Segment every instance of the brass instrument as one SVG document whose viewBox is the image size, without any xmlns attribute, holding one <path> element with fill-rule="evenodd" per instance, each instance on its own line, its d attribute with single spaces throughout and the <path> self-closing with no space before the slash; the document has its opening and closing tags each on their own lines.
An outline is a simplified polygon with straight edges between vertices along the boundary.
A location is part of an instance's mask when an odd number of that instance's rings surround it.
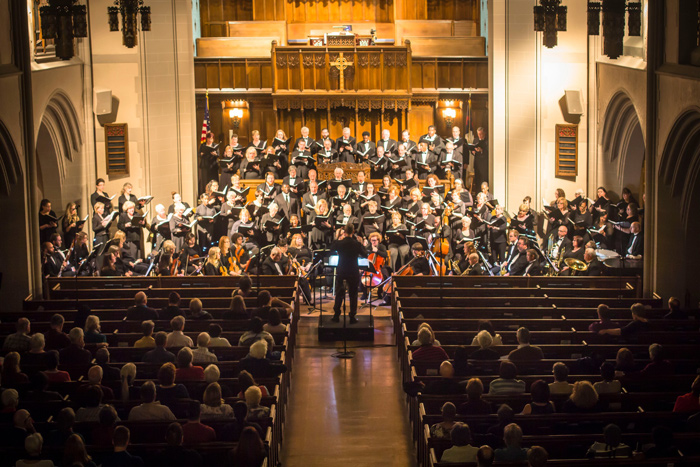
<svg viewBox="0 0 700 467">
<path fill-rule="evenodd" d="M 564 262 L 572 271 L 572 275 L 576 275 L 577 272 L 582 272 L 588 270 L 588 265 L 584 262 L 574 258 L 567 258 Z"/>
</svg>

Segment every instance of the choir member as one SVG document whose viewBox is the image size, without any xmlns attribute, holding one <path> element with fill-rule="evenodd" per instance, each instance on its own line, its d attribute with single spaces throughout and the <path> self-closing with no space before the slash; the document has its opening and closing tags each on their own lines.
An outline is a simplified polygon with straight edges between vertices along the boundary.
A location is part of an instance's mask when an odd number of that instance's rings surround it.
<svg viewBox="0 0 700 467">
<path fill-rule="evenodd" d="M 237 172 L 239 163 L 237 164 L 234 156 L 233 149 L 230 145 L 227 145 L 224 150 L 222 157 L 222 165 L 224 160 L 228 161 L 221 168 L 221 173 L 219 179 L 219 186 L 225 187 L 230 185 L 232 176 Z"/>
<path fill-rule="evenodd" d="M 480 126 L 477 130 L 477 136 L 472 144 L 467 144 L 466 147 L 468 151 L 474 155 L 474 160 L 473 164 L 474 172 L 473 184 L 479 186 L 484 181 L 488 181 L 489 175 L 489 157 L 488 142 L 485 129 Z M 464 156 L 465 164 L 468 164 L 468 156 Z"/>
<path fill-rule="evenodd" d="M 325 195 L 318 192 L 318 183 L 312 180 L 309 184 L 309 192 L 305 193 L 302 198 L 302 209 L 309 220 L 307 223 L 311 224 L 311 216 L 316 207 L 317 207 L 318 201 L 327 199 Z"/>
<path fill-rule="evenodd" d="M 262 191 L 263 195 L 263 201 L 264 205 L 266 205 L 273 201 L 277 195 L 281 190 L 281 186 L 274 182 L 275 178 L 274 173 L 268 171 L 265 175 L 265 182 L 257 186 L 256 191 Z"/>
<path fill-rule="evenodd" d="M 342 131 L 342 136 L 337 139 L 336 144 L 339 156 L 339 162 L 344 162 L 355 163 L 356 140 L 351 134 L 350 128 L 346 127 Z"/>
<path fill-rule="evenodd" d="M 277 160 L 280 164 L 278 168 L 280 173 L 285 173 L 288 169 L 288 159 L 290 151 L 289 145 L 287 141 L 287 137 L 285 132 L 280 128 L 276 133 L 275 139 L 273 140 L 272 147 Z"/>
<path fill-rule="evenodd" d="M 580 235 L 583 239 L 584 244 L 590 240 L 590 236 L 588 230 L 593 224 L 591 211 L 589 211 L 588 200 L 584 198 L 578 202 L 577 209 L 570 214 L 571 221 L 574 235 Z"/>
<path fill-rule="evenodd" d="M 297 167 L 291 164 L 288 168 L 288 174 L 283 180 L 283 184 L 288 184 L 290 191 L 297 199 L 301 199 L 305 191 L 305 184 L 302 178 L 297 176 Z"/>
<path fill-rule="evenodd" d="M 82 230 L 84 224 L 80 219 L 77 213 L 77 205 L 73 202 L 69 202 L 66 207 L 65 213 L 62 220 L 62 229 L 65 242 L 68 246 L 72 245 L 75 237 L 78 232 Z"/>
<path fill-rule="evenodd" d="M 118 225 L 118 229 L 124 232 L 126 236 L 125 240 L 127 245 L 134 257 L 140 257 L 143 250 L 141 243 L 141 239 L 142 229 L 145 225 L 145 219 L 141 216 L 135 216 L 135 204 L 131 201 L 126 201 L 122 207 L 122 212 L 119 216 Z"/>
<path fill-rule="evenodd" d="M 325 143 L 326 141 L 330 141 L 331 145 L 331 149 L 334 150 L 336 149 L 335 145 L 335 141 L 331 138 L 330 139 L 330 134 L 328 128 L 323 128 L 321 131 L 321 138 L 315 142 L 317 143 L 315 146 L 316 150 L 320 150 L 320 148 L 324 148 L 325 147 Z"/>
<path fill-rule="evenodd" d="M 382 131 L 382 138 L 377 142 L 376 147 L 382 147 L 386 156 L 388 156 L 396 154 L 398 150 L 397 151 L 398 142 L 390 138 L 390 132 L 387 128 Z"/>
<path fill-rule="evenodd" d="M 311 156 L 310 152 L 307 148 L 305 141 L 303 139 L 299 139 L 295 145 L 296 149 L 291 153 L 291 164 L 295 166 L 297 171 L 297 175 L 302 179 L 306 179 L 310 171 L 314 166 L 314 160 Z"/>
<path fill-rule="evenodd" d="M 209 196 L 204 192 L 200 197 L 198 205 L 195 212 L 197 223 L 197 228 L 196 228 L 198 243 L 202 248 L 206 252 L 213 242 L 215 217 L 217 210 L 213 204 L 214 197 Z"/>
<path fill-rule="evenodd" d="M 203 191 L 208 181 L 214 179 L 218 180 L 219 176 L 218 171 L 218 144 L 214 144 L 214 135 L 212 132 L 208 132 L 204 143 L 200 146 L 199 153 L 199 192 Z"/>
<path fill-rule="evenodd" d="M 342 206 L 342 210 L 335 217 L 335 238 L 339 238 L 341 233 L 344 229 L 347 224 L 352 224 L 356 229 L 360 222 L 358 218 L 354 215 L 352 207 L 349 203 Z"/>
<path fill-rule="evenodd" d="M 399 266 L 396 265 L 405 265 L 407 262 L 410 249 L 406 241 L 406 234 L 408 230 L 406 226 L 402 221 L 402 217 L 400 213 L 395 211 L 391 215 L 391 223 L 387 229 L 388 245 L 388 250 L 390 254 L 391 262 L 391 267 L 393 271 L 397 271 Z"/>
<path fill-rule="evenodd" d="M 184 215 L 185 207 L 181 202 L 174 205 L 174 213 L 170 219 L 170 223 L 171 239 L 175 245 L 176 251 L 180 251 L 184 244 L 185 236 L 191 231 L 191 227 L 188 223 Z"/>
<path fill-rule="evenodd" d="M 461 176 L 463 162 L 461 154 L 455 151 L 453 142 L 447 142 L 445 152 L 440 157 L 438 164 L 442 178 L 449 178 L 449 174 L 455 174 L 457 178 Z"/>
<path fill-rule="evenodd" d="M 370 134 L 367 130 L 362 133 L 363 140 L 357 144 L 356 153 L 356 158 L 358 163 L 362 163 L 366 162 L 371 159 L 375 155 L 377 146 L 370 139 Z"/>
<path fill-rule="evenodd" d="M 282 183 L 281 192 L 275 197 L 274 201 L 280 208 L 284 216 L 288 219 L 293 215 L 300 215 L 300 201 L 290 193 L 290 187 L 288 183 Z"/>
<path fill-rule="evenodd" d="M 313 227 L 310 237 L 311 248 L 315 250 L 324 248 L 329 245 L 332 235 L 332 226 L 328 216 L 329 216 L 328 202 L 324 199 L 319 199 L 314 209 L 309 216 L 309 222 Z"/>
<path fill-rule="evenodd" d="M 261 179 L 261 172 L 260 162 L 257 151 L 253 146 L 246 148 L 245 155 L 245 159 L 241 163 L 240 167 L 240 171 L 243 175 L 243 179 Z"/>
<path fill-rule="evenodd" d="M 137 206 L 137 210 L 141 210 L 143 207 L 143 202 L 139 202 L 138 198 L 133 194 L 133 186 L 129 181 L 123 184 L 120 195 L 118 199 L 118 208 L 120 215 L 123 211 L 123 206 L 126 201 L 131 201 Z"/>
<path fill-rule="evenodd" d="M 174 191 L 170 193 L 172 198 L 172 203 L 168 208 L 168 214 L 174 214 L 175 210 L 175 206 L 179 203 L 183 204 L 183 205 L 186 211 L 187 210 L 191 208 L 189 204 L 187 202 L 183 202 L 181 196 L 179 192 Z"/>
<path fill-rule="evenodd" d="M 52 235 L 57 232 L 58 220 L 55 213 L 52 209 L 51 201 L 47 199 L 42 199 L 40 204 L 39 219 L 40 240 L 42 244 L 49 241 Z"/>
<path fill-rule="evenodd" d="M 312 143 L 315 141 L 309 137 L 309 128 L 304 126 L 300 129 L 301 137 L 297 138 L 294 144 L 294 148 L 299 148 L 299 142 L 303 140 L 305 150 L 311 152 L 312 148 Z"/>
<path fill-rule="evenodd" d="M 109 229 L 110 225 L 113 220 L 113 216 L 105 216 L 105 205 L 101 202 L 97 202 L 94 206 L 94 214 L 92 220 L 92 228 L 95 236 L 94 240 L 96 246 L 109 240 Z"/>
<path fill-rule="evenodd" d="M 316 152 L 317 160 L 319 165 L 323 165 L 332 163 L 337 162 L 338 157 L 338 153 L 333 148 L 333 143 L 330 138 L 323 141 L 323 147 Z"/>
<path fill-rule="evenodd" d="M 109 196 L 104 190 L 105 184 L 105 180 L 99 177 L 96 182 L 96 186 L 95 191 L 91 195 L 91 206 L 94 207 L 97 202 L 100 201 L 104 204 L 104 210 L 105 214 L 111 213 L 112 209 L 111 199 Z"/>
<path fill-rule="evenodd" d="M 419 179 L 424 180 L 433 172 L 436 161 L 434 154 L 428 151 L 428 144 L 425 140 L 418 144 L 418 151 L 415 157 L 416 172 L 418 173 Z"/>
</svg>

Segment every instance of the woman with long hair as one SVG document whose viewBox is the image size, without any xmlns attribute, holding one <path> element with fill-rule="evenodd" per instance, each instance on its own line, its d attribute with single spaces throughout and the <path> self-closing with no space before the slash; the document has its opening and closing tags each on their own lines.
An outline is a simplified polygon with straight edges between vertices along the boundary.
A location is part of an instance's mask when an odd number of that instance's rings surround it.
<svg viewBox="0 0 700 467">
<path fill-rule="evenodd" d="M 78 223 L 80 219 L 77 213 L 77 205 L 73 202 L 69 202 L 66 207 L 64 216 L 62 220 L 62 226 L 64 246 L 69 247 L 72 245 L 77 234 L 82 228 L 83 224 L 81 222 L 80 228 L 78 228 Z"/>
<path fill-rule="evenodd" d="M 221 275 L 221 253 L 219 247 L 213 247 L 209 249 L 208 255 L 203 271 L 204 275 L 209 276 L 216 276 Z"/>
</svg>

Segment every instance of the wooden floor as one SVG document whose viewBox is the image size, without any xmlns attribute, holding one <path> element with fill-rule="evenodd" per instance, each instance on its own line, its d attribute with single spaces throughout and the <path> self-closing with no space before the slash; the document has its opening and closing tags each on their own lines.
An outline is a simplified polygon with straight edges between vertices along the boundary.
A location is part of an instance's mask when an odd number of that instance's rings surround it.
<svg viewBox="0 0 700 467">
<path fill-rule="evenodd" d="M 319 344 L 317 337 L 318 312 L 307 316 L 304 312 L 300 323 L 288 414 L 284 434 L 282 461 L 284 467 L 373 466 L 415 467 L 415 457 L 401 383 L 401 378 L 396 349 L 393 343 L 391 323 L 386 309 L 377 309 L 375 316 L 375 345 L 364 343 L 348 343 L 357 353 L 354 359 L 343 360 L 332 357 L 336 350 L 334 345 Z"/>
</svg>

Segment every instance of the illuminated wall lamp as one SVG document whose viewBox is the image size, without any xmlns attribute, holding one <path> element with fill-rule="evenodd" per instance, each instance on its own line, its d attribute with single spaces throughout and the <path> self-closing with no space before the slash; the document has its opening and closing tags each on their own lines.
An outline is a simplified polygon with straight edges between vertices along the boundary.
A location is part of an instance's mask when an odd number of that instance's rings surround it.
<svg viewBox="0 0 700 467">
<path fill-rule="evenodd" d="M 237 129 L 240 125 L 240 122 L 243 116 L 243 110 L 239 108 L 229 109 L 229 117 L 232 119 L 233 127 Z"/>
<path fill-rule="evenodd" d="M 456 110 L 453 108 L 447 108 L 443 110 L 443 117 L 445 121 L 447 126 L 450 127 L 453 125 L 455 117 L 456 117 Z"/>
</svg>

